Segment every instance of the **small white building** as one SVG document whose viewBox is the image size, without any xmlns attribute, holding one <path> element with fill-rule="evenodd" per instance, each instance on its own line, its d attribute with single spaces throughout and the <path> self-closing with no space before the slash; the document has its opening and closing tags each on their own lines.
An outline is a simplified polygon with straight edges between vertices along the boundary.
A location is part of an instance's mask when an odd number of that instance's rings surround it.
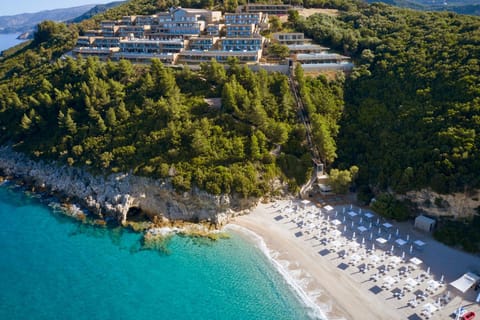
<svg viewBox="0 0 480 320">
<path fill-rule="evenodd" d="M 318 185 L 319 189 L 322 194 L 330 194 L 332 191 L 332 189 L 330 185 L 326 184 L 319 183 Z"/>
<path fill-rule="evenodd" d="M 434 219 L 427 217 L 423 215 L 419 215 L 415 220 L 414 227 L 420 230 L 431 232 L 433 229 L 436 223 L 436 222 Z"/>
</svg>

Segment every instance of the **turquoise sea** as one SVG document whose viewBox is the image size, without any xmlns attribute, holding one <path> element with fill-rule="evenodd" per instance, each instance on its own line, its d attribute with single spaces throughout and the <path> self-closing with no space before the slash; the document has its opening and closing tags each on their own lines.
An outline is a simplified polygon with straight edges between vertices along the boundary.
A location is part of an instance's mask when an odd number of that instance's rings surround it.
<svg viewBox="0 0 480 320">
<path fill-rule="evenodd" d="M 261 251 L 246 239 L 234 234 L 230 238 L 214 242 L 174 236 L 168 244 L 168 253 L 142 249 L 140 235 L 121 228 L 105 228 L 82 224 L 51 209 L 48 204 L 7 185 L 0 186 L 0 319 L 153 319 L 309 319 L 310 310 L 302 304 L 295 294 Z"/>
</svg>

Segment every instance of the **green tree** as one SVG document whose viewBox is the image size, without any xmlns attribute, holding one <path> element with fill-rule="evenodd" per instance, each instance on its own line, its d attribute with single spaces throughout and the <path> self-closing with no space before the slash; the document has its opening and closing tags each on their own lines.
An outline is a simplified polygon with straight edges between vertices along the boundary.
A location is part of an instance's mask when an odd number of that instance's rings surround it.
<svg viewBox="0 0 480 320">
<path fill-rule="evenodd" d="M 62 111 L 59 111 L 58 118 L 58 123 L 59 127 L 63 129 L 67 132 L 72 135 L 75 135 L 77 132 L 77 126 L 75 122 L 71 116 L 72 110 L 68 109 L 65 115 Z"/>
<path fill-rule="evenodd" d="M 332 188 L 332 191 L 338 194 L 344 194 L 348 192 L 348 189 L 351 185 L 358 171 L 358 167 L 353 166 L 348 170 L 331 169 L 329 175 L 329 184 Z"/>
<path fill-rule="evenodd" d="M 30 129 L 32 125 L 32 120 L 26 115 L 28 114 L 23 114 L 21 121 L 21 126 L 24 130 L 28 130 Z"/>
<path fill-rule="evenodd" d="M 109 128 L 113 129 L 117 124 L 117 119 L 115 111 L 113 107 L 111 107 L 107 110 L 105 118 L 106 124 Z"/>
<path fill-rule="evenodd" d="M 250 157 L 255 160 L 259 160 L 261 156 L 260 149 L 258 141 L 258 139 L 255 134 L 252 134 L 250 138 Z"/>
<path fill-rule="evenodd" d="M 271 15 L 273 16 L 269 16 L 270 30 L 273 32 L 278 32 L 282 30 L 282 22 L 281 22 L 279 17 L 275 15 Z"/>
<path fill-rule="evenodd" d="M 336 144 L 328 128 L 327 120 L 323 117 L 316 114 L 311 116 L 312 130 L 313 139 L 315 144 L 318 148 L 322 162 L 327 165 L 333 162 L 337 156 L 336 151 Z"/>
<path fill-rule="evenodd" d="M 268 46 L 268 55 L 274 58 L 283 59 L 287 58 L 290 54 L 290 52 L 289 48 L 285 45 L 276 43 L 273 43 Z"/>
</svg>

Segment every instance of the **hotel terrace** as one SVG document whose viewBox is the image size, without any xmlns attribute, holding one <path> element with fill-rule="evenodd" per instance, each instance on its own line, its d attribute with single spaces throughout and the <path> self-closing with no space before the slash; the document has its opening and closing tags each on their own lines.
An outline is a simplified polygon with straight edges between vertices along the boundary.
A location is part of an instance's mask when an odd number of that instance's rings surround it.
<svg viewBox="0 0 480 320">
<path fill-rule="evenodd" d="M 73 50 L 74 56 L 96 56 L 103 60 L 110 59 L 114 60 L 127 59 L 133 62 L 148 62 L 153 58 L 159 58 L 163 63 L 172 65 L 179 64 L 194 65 L 214 59 L 221 63 L 225 63 L 231 58 L 235 58 L 241 63 L 258 64 L 262 61 L 264 50 L 271 42 L 286 45 L 289 49 L 292 59 L 312 66 L 326 62 L 327 69 L 347 69 L 351 65 L 348 57 L 326 53 L 327 48 L 315 44 L 311 44 L 311 40 L 305 39 L 303 33 L 273 33 L 271 39 L 267 39 L 261 35 L 261 31 L 269 29 L 268 14 L 283 14 L 293 7 L 269 5 L 267 10 L 264 5 L 244 8 L 235 13 L 228 13 L 224 15 L 219 11 L 173 7 L 167 11 L 147 16 L 126 16 L 118 20 L 108 20 L 100 22 L 100 30 L 87 30 L 84 35 L 79 37 L 76 46 Z M 309 54 L 314 54 L 316 58 L 313 65 L 311 60 L 304 58 Z M 266 9 L 267 13 L 257 10 L 261 8 Z M 324 60 L 321 55 L 326 55 Z"/>
</svg>

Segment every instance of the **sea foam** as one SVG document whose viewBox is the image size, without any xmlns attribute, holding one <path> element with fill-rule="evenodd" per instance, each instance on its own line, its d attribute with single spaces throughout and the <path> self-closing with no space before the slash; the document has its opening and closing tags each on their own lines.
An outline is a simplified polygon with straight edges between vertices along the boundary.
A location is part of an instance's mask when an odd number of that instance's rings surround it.
<svg viewBox="0 0 480 320">
<path fill-rule="evenodd" d="M 279 253 L 268 248 L 263 238 L 254 232 L 241 226 L 231 224 L 226 226 L 227 230 L 235 231 L 248 237 L 268 259 L 275 268 L 281 275 L 299 298 L 310 310 L 309 314 L 313 319 L 328 320 L 326 313 L 327 312 L 331 311 L 331 305 L 323 304 L 325 305 L 318 305 L 314 300 L 322 293 L 318 290 L 310 291 L 306 289 L 309 282 L 311 282 L 306 279 L 304 271 L 299 269 L 293 270 L 289 270 L 289 266 L 293 263 L 288 261 L 278 259 Z"/>
</svg>

